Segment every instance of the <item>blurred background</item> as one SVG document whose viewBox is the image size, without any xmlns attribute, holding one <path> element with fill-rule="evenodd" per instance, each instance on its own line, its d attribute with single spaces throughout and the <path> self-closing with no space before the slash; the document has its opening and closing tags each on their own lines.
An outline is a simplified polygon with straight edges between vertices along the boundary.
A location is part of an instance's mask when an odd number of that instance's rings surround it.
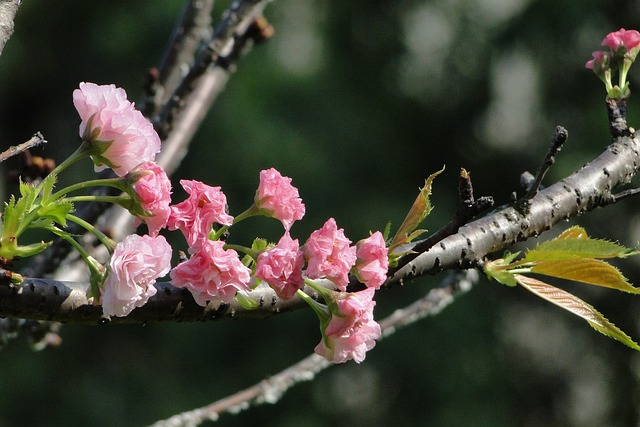
<svg viewBox="0 0 640 427">
<path fill-rule="evenodd" d="M 292 234 L 303 241 L 331 215 L 354 242 L 389 222 L 398 226 L 426 177 L 446 164 L 446 172 L 436 180 L 432 200 L 436 208 L 425 225 L 432 232 L 446 223 L 456 209 L 457 173 L 461 166 L 471 171 L 476 195 L 493 195 L 498 205 L 507 202 L 523 171 L 536 172 L 556 125 L 565 125 L 571 137 L 544 182 L 553 184 L 599 154 L 609 142 L 603 85 L 584 65 L 607 33 L 640 23 L 640 2 L 632 0 L 410 0 L 402 1 L 278 0 L 269 4 L 264 14 L 275 29 L 275 36 L 242 60 L 227 87 L 210 112 L 173 181 L 187 177 L 223 187 L 234 215 L 251 204 L 261 169 L 274 167 L 293 179 L 307 207 L 307 216 L 293 227 Z M 640 426 L 640 354 L 590 329 L 586 323 L 518 288 L 511 289 L 482 279 L 474 289 L 435 318 L 426 319 L 380 343 L 360 365 L 352 363 L 331 368 L 313 382 L 296 386 L 276 405 L 253 408 L 237 416 L 223 415 L 217 426 L 321 426 Z M 0 426 L 140 426 L 213 402 L 281 370 L 309 354 L 320 338 L 315 314 L 306 310 L 265 319 L 209 323 L 91 326 L 65 325 L 60 332 L 64 343 L 57 349 L 33 353 L 24 339 L 14 340 L 0 351 Z M 43 154 L 61 161 L 78 146 L 78 120 L 70 96 L 81 80 L 124 87 L 132 100 L 139 99 L 146 69 L 157 65 L 183 4 L 175 0 L 90 2 L 29 0 L 20 7 L 14 33 L 0 58 L 0 149 L 23 142 L 39 129 L 48 141 Z M 639 245 L 640 223 L 637 200 L 628 200 L 557 227 L 542 236 L 546 239 L 579 222 L 592 236 L 617 240 L 628 246 Z M 640 339 L 638 297 L 565 284 L 633 337 Z M 379 319 L 424 294 L 442 279 L 435 275 L 380 293 L 376 310 Z M 279 225 L 259 218 L 242 224 L 232 237 L 242 242 L 257 236 L 278 239 Z M 640 286 L 640 264 L 636 258 L 617 264 L 631 281 Z M 640 127 L 640 109 L 635 96 L 630 101 L 629 124 Z M 76 178 L 94 176 L 88 161 L 73 169 Z M 631 88 L 640 88 L 640 70 L 631 70 Z M 215 22 L 229 2 L 218 1 L 214 14 Z"/>
</svg>

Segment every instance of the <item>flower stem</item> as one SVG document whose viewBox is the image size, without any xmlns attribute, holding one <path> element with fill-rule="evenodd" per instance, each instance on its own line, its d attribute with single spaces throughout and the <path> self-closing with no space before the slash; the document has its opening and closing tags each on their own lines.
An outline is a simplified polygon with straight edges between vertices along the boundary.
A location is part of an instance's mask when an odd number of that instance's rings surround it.
<svg viewBox="0 0 640 427">
<path fill-rule="evenodd" d="M 107 186 L 117 188 L 123 190 L 123 178 L 110 178 L 108 179 L 99 179 L 91 180 L 71 185 L 57 192 L 52 195 L 50 200 L 52 201 L 60 198 L 71 192 L 91 187 L 102 186 Z"/>
<path fill-rule="evenodd" d="M 115 250 L 116 243 L 110 238 L 103 233 L 94 226 L 81 218 L 71 214 L 67 215 L 67 219 L 79 225 L 85 229 L 93 234 L 107 249 L 109 253 L 113 253 L 114 248 Z"/>
</svg>

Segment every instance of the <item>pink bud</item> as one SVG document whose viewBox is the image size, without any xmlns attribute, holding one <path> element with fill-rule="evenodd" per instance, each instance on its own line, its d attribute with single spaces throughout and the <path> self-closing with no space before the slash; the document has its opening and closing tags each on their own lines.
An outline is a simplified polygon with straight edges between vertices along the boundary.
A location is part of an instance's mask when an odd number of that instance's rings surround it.
<svg viewBox="0 0 640 427">
<path fill-rule="evenodd" d="M 283 223 L 285 230 L 289 230 L 294 221 L 302 219 L 305 213 L 305 207 L 300 198 L 297 189 L 291 185 L 291 178 L 284 177 L 275 169 L 271 169 L 260 171 L 260 183 L 255 196 L 255 205 L 261 210 L 270 216 L 278 219 Z"/>
<path fill-rule="evenodd" d="M 292 240 L 287 231 L 281 238 L 276 246 L 265 251 L 260 254 L 256 262 L 256 266 L 255 277 L 267 282 L 280 298 L 289 300 L 304 283 L 302 275 L 302 271 L 304 264 L 304 258 L 297 239 Z"/>
<path fill-rule="evenodd" d="M 346 294 L 341 298 L 336 298 L 336 304 L 330 304 L 332 316 L 329 323 L 323 332 L 323 339 L 315 348 L 316 353 L 335 363 L 342 363 L 352 359 L 358 363 L 362 362 L 365 358 L 366 352 L 375 346 L 375 340 L 381 336 L 381 329 L 379 325 L 373 318 L 373 310 L 376 303 L 372 300 L 375 292 L 372 287 L 359 292 Z"/>
<path fill-rule="evenodd" d="M 168 221 L 171 211 L 170 206 L 171 184 L 164 170 L 159 166 L 153 162 L 148 162 L 140 165 L 130 172 L 129 175 L 133 180 L 132 187 L 143 210 L 145 211 L 146 215 L 138 216 L 138 219 L 146 223 L 149 230 L 149 235 L 154 236 L 158 235 L 159 230 L 167 226 Z"/>
<path fill-rule="evenodd" d="M 344 234 L 343 229 L 338 229 L 334 218 L 329 218 L 321 229 L 314 231 L 310 236 L 304 246 L 304 255 L 308 265 L 305 274 L 309 279 L 328 278 L 335 284 L 338 289 L 345 291 L 348 283 L 348 274 L 351 268 L 356 263 L 356 248 L 349 246 L 351 242 Z"/>
<path fill-rule="evenodd" d="M 385 282 L 388 268 L 388 251 L 382 233 L 378 232 L 373 233 L 369 238 L 359 241 L 356 245 L 356 254 L 357 258 L 355 266 L 356 277 L 368 287 L 379 289 L 381 285 Z"/>
</svg>

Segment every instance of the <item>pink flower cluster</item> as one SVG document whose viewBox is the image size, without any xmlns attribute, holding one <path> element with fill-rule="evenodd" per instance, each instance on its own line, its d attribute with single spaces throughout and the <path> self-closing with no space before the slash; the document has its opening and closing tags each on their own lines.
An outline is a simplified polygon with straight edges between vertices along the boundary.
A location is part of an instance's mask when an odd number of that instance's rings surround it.
<svg viewBox="0 0 640 427">
<path fill-rule="evenodd" d="M 619 30 L 608 34 L 601 43 L 601 46 L 608 49 L 603 51 L 601 50 L 592 52 L 593 59 L 588 61 L 585 65 L 587 69 L 591 69 L 597 72 L 608 67 L 611 62 L 624 60 L 625 56 L 633 62 L 640 48 L 640 32 L 633 30 L 626 30 L 622 28 Z"/>
<path fill-rule="evenodd" d="M 313 232 L 302 247 L 289 233 L 293 223 L 305 217 L 305 206 L 291 180 L 272 168 L 261 171 L 259 184 L 251 207 L 234 219 L 228 212 L 226 196 L 220 187 L 213 187 L 194 180 L 181 180 L 180 184 L 189 196 L 184 200 L 171 206 L 171 184 L 164 170 L 153 161 L 160 148 L 160 141 L 152 126 L 127 99 L 125 91 L 112 85 L 104 86 L 83 82 L 73 95 L 74 104 L 81 118 L 80 133 L 83 140 L 83 154 L 92 156 L 96 169 L 110 167 L 122 179 L 119 184 L 129 196 L 118 202 L 128 207 L 130 212 L 147 225 L 148 235 L 131 235 L 115 246 L 99 296 L 105 316 L 126 316 L 137 307 L 144 305 L 157 291 L 154 285 L 157 279 L 169 273 L 174 286 L 189 289 L 197 304 L 205 306 L 211 299 L 229 303 L 238 292 L 247 293 L 260 282 L 267 283 L 282 300 L 292 298 L 307 283 L 321 293 L 327 305 L 312 300 L 321 316 L 323 338 L 316 348 L 316 352 L 337 363 L 353 359 L 360 363 L 380 335 L 380 326 L 373 320 L 374 292 L 385 282 L 388 265 L 388 253 L 382 234 L 377 232 L 353 245 L 332 217 L 320 228 Z M 250 249 L 242 250 L 254 256 L 252 261 L 242 261 L 238 253 L 219 238 L 233 223 L 254 215 L 270 216 L 282 222 L 285 232 L 276 245 L 268 246 L 257 254 Z M 187 241 L 189 256 L 171 270 L 171 248 L 164 237 L 158 233 L 164 228 L 181 231 Z M 346 293 L 351 273 L 368 288 L 356 293 Z M 329 279 L 340 292 L 321 288 L 312 279 Z"/>
<path fill-rule="evenodd" d="M 603 49 L 592 53 L 593 59 L 586 62 L 585 66 L 593 71 L 605 84 L 609 99 L 624 99 L 629 97 L 630 91 L 627 75 L 631 65 L 635 60 L 640 50 L 640 33 L 635 30 L 626 30 L 623 28 L 615 32 L 609 33 L 604 39 L 601 44 Z M 612 72 L 619 68 L 619 82 L 616 86 L 612 81 Z"/>
</svg>

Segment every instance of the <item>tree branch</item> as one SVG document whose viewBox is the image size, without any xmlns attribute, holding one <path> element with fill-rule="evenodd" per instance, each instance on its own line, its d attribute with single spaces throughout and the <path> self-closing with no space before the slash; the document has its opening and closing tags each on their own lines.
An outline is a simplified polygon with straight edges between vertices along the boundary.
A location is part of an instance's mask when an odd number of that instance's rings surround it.
<svg viewBox="0 0 640 427">
<path fill-rule="evenodd" d="M 620 136 L 598 157 L 570 176 L 547 188 L 538 192 L 530 201 L 528 212 L 523 213 L 513 205 L 505 205 L 493 212 L 460 228 L 458 233 L 448 237 L 398 270 L 388 279 L 387 284 L 402 283 L 408 279 L 446 269 L 472 266 L 490 253 L 504 249 L 516 243 L 538 235 L 554 226 L 558 222 L 615 202 L 616 200 L 611 193 L 614 188 L 629 182 L 636 173 L 640 164 L 640 140 L 634 134 L 632 137 Z"/>
<path fill-rule="evenodd" d="M 618 137 L 600 156 L 570 176 L 539 192 L 530 199 L 530 205 L 525 214 L 512 205 L 506 205 L 460 228 L 458 232 L 444 239 L 393 273 L 386 282 L 387 286 L 446 269 L 471 267 L 493 252 L 504 249 L 515 243 L 540 234 L 560 221 L 615 202 L 610 192 L 615 188 L 630 181 L 635 174 L 640 163 L 640 140 L 635 137 Z M 86 299 L 87 284 L 58 282 L 41 279 L 29 279 L 17 287 L 0 286 L 0 317 L 8 316 L 69 322 L 98 323 L 102 316 L 102 309 Z M 246 310 L 234 302 L 228 305 L 213 301 L 205 308 L 197 306 L 185 290 L 176 288 L 167 283 L 157 283 L 158 292 L 145 306 L 135 309 L 128 317 L 111 319 L 118 322 L 181 321 L 213 320 L 228 317 L 248 317 L 265 316 L 304 307 L 305 303 L 296 297 L 286 301 L 279 300 L 269 288 L 261 287 L 250 293 L 249 297 L 260 304 L 259 310 Z M 331 281 L 323 281 L 323 286 L 332 287 Z"/>
<path fill-rule="evenodd" d="M 22 0 L 0 0 L 0 56 L 4 48 L 13 33 L 14 27 L 14 19 Z"/>
<path fill-rule="evenodd" d="M 206 406 L 173 416 L 168 419 L 156 422 L 150 427 L 170 427 L 195 426 L 208 420 L 217 421 L 220 415 L 227 413 L 237 413 L 250 407 L 266 403 L 275 404 L 292 387 L 300 383 L 313 380 L 318 373 L 334 365 L 322 357 L 316 354 L 311 354 L 295 364 L 280 372 L 261 381 L 253 386 Z M 435 316 L 461 296 L 469 291 L 477 283 L 479 276 L 474 269 L 448 275 L 440 286 L 431 290 L 424 296 L 403 309 L 399 309 L 380 322 L 382 336 L 378 341 L 388 337 L 402 328 L 410 325 L 426 317 Z"/>
</svg>

